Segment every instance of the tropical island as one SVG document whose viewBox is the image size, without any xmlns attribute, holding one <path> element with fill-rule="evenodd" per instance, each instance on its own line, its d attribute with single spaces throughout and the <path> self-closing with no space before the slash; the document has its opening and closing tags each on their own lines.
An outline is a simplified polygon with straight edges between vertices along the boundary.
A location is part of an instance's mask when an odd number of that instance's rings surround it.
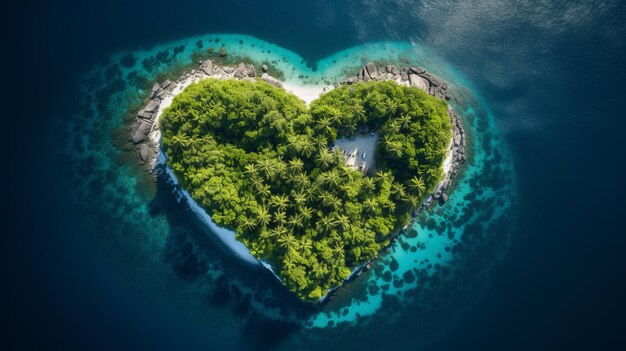
<svg viewBox="0 0 626 351">
<path fill-rule="evenodd" d="M 218 225 L 235 231 L 237 240 L 243 243 L 256 258 L 270 265 L 286 287 L 303 300 L 317 301 L 343 282 L 354 269 L 376 257 L 400 229 L 408 224 L 414 212 L 434 191 L 444 177 L 443 166 L 453 137 L 450 112 L 445 99 L 434 97 L 421 89 L 400 85 L 393 81 L 358 79 L 324 93 L 307 107 L 304 102 L 267 79 L 216 79 L 208 78 L 189 85 L 174 97 L 159 119 L 159 128 L 162 135 L 161 147 L 167 156 L 167 163 L 182 186 Z M 362 149 L 371 148 L 374 154 L 349 148 L 350 142 L 361 138 Z M 148 108 L 140 111 L 154 118 Z"/>
</svg>

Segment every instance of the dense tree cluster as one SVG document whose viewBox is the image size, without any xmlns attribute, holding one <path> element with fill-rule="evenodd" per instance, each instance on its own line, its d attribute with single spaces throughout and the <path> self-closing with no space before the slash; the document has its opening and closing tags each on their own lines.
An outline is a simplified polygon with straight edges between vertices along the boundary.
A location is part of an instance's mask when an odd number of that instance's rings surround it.
<svg viewBox="0 0 626 351">
<path fill-rule="evenodd" d="M 451 135 L 446 102 L 430 96 L 418 89 L 400 86 L 392 82 L 370 82 L 341 87 L 328 92 L 312 103 L 310 109 L 297 97 L 263 82 L 207 79 L 190 86 L 177 96 L 161 118 L 160 125 L 169 166 L 192 197 L 211 214 L 216 224 L 236 230 L 237 239 L 244 243 L 256 257 L 272 264 L 286 286 L 303 299 L 316 300 L 344 280 L 355 266 L 375 256 L 389 241 L 394 231 L 407 224 L 411 213 L 435 187 L 442 174 L 441 167 Z M 369 177 L 346 166 L 342 152 L 328 148 L 336 138 L 351 135 L 360 130 L 380 130 L 380 139 L 377 149 L 378 171 Z"/>
</svg>

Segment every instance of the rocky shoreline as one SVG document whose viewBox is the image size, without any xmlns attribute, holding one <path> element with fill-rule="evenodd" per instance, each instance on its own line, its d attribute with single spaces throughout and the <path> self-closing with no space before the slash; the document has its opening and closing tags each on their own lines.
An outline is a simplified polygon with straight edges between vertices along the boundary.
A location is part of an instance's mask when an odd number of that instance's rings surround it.
<svg viewBox="0 0 626 351">
<path fill-rule="evenodd" d="M 256 68 L 252 65 L 242 63 L 236 66 L 219 66 L 210 60 L 200 62 L 199 68 L 184 74 L 175 82 L 168 80 L 161 83 L 156 82 L 153 86 L 146 105 L 137 113 L 135 121 L 130 128 L 130 140 L 136 145 L 139 157 L 142 162 L 149 165 L 150 170 L 153 170 L 160 146 L 158 136 L 154 138 L 154 133 L 158 131 L 158 115 L 168 106 L 174 96 L 192 82 L 207 78 L 228 79 L 237 79 L 254 82 L 257 77 Z M 282 83 L 277 79 L 267 74 L 268 67 L 263 65 L 261 74 L 259 78 L 276 87 L 283 88 Z M 164 103 L 169 99 L 169 103 Z"/>
<path fill-rule="evenodd" d="M 190 84 L 206 78 L 227 79 L 236 79 L 254 82 L 258 78 L 278 88 L 284 88 L 283 83 L 279 80 L 267 74 L 268 67 L 264 65 L 260 67 L 261 75 L 257 76 L 257 69 L 253 65 L 241 63 L 235 66 L 223 66 L 215 64 L 210 59 L 199 63 L 198 67 L 184 74 L 175 82 L 168 80 L 161 83 L 157 82 L 153 86 L 147 103 L 137 114 L 135 121 L 129 129 L 130 139 L 136 146 L 139 159 L 147 168 L 149 172 L 153 172 L 159 162 L 160 148 L 160 133 L 158 129 L 158 118 L 165 108 L 170 105 L 174 96 Z M 447 83 L 428 73 L 422 67 L 397 67 L 393 65 L 377 65 L 369 63 L 359 69 L 357 75 L 349 77 L 335 84 L 335 86 L 355 84 L 360 81 L 382 80 L 392 80 L 401 85 L 414 87 L 421 89 L 434 97 L 447 100 L 451 99 Z M 429 206 L 435 200 L 442 204 L 448 200 L 447 192 L 458 175 L 467 159 L 466 152 L 466 137 L 460 116 L 448 104 L 448 110 L 452 127 L 452 139 L 449 147 L 448 156 L 444 163 L 445 176 L 431 196 L 412 215 L 411 223 L 394 235 L 389 245 L 383 248 L 380 253 L 385 252 L 408 227 L 412 225 L 418 213 Z M 335 291 L 361 274 L 372 267 L 372 262 L 379 258 L 380 254 L 356 267 L 344 283 L 329 291 L 319 302 L 323 302 L 331 299 Z"/>
</svg>

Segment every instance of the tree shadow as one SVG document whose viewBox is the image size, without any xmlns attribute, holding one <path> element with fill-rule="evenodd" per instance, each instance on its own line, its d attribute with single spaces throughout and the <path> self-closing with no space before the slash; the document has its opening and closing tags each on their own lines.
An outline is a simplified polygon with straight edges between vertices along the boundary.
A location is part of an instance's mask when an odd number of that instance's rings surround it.
<svg viewBox="0 0 626 351">
<path fill-rule="evenodd" d="M 170 228 L 162 259 L 183 283 L 206 286 L 204 303 L 208 313 L 220 310 L 244 321 L 241 339 L 243 343 L 255 349 L 264 350 L 277 345 L 294 332 L 302 328 L 303 322 L 319 311 L 320 307 L 303 302 L 285 288 L 270 271 L 259 265 L 252 265 L 236 257 L 193 212 L 181 196 L 178 186 L 172 184 L 165 172 L 159 172 L 156 176 L 156 194 L 149 204 L 150 215 L 163 215 Z M 272 316 L 267 312 L 272 310 Z"/>
</svg>

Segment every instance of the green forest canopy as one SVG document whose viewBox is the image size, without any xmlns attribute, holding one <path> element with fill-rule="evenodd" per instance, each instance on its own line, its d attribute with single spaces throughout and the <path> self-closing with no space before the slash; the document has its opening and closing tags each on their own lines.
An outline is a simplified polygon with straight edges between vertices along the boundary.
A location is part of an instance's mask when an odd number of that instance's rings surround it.
<svg viewBox="0 0 626 351">
<path fill-rule="evenodd" d="M 245 244 L 256 257 L 271 264 L 286 286 L 304 300 L 317 300 L 343 281 L 357 265 L 375 256 L 390 240 L 394 232 L 407 224 L 411 213 L 432 192 L 442 176 L 442 166 L 451 136 L 451 128 L 446 101 L 435 98 L 418 89 L 401 86 L 393 82 L 363 82 L 334 89 L 311 103 L 310 109 L 295 96 L 264 82 L 207 79 L 191 85 L 177 96 L 161 117 L 162 145 L 168 157 L 167 161 L 182 185 L 219 225 L 235 230 L 237 239 Z M 374 176 L 367 176 L 346 166 L 342 154 L 329 148 L 336 138 L 349 136 L 363 128 L 381 131 L 376 155 L 378 167 Z"/>
</svg>

